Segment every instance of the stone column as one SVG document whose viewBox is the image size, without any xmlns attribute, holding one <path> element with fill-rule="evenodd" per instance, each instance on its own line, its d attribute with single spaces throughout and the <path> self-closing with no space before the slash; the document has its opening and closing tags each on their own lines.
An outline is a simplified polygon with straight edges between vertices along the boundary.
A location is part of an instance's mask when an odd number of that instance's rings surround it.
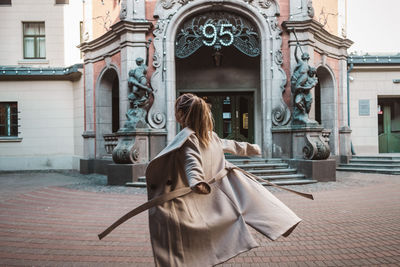
<svg viewBox="0 0 400 267">
<path fill-rule="evenodd" d="M 339 129 L 340 143 L 340 148 L 339 146 L 340 152 L 340 163 L 348 163 L 352 156 L 351 149 L 351 134 L 352 130 L 347 126 L 344 126 Z"/>
</svg>

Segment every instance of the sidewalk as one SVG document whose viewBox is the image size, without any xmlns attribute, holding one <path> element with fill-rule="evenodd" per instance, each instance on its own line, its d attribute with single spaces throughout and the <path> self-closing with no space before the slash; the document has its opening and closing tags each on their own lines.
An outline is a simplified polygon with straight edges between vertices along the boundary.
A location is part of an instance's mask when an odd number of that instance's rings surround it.
<svg viewBox="0 0 400 267">
<path fill-rule="evenodd" d="M 148 229 L 147 213 L 141 214 L 119 227 L 102 241 L 97 240 L 97 235 L 115 220 L 136 206 L 146 201 L 145 189 L 104 186 L 105 176 L 85 176 L 73 173 L 23 172 L 21 173 L 0 173 L 0 266 L 153 266 L 153 261 Z M 304 220 L 290 237 L 273 242 L 257 233 L 256 237 L 260 247 L 243 254 L 219 266 L 366 266 L 371 265 L 400 266 L 400 176 L 370 174 L 338 173 L 338 182 L 292 187 L 304 191 L 313 192 L 315 200 L 311 201 L 292 194 L 268 187 L 273 193 L 297 213 Z"/>
</svg>

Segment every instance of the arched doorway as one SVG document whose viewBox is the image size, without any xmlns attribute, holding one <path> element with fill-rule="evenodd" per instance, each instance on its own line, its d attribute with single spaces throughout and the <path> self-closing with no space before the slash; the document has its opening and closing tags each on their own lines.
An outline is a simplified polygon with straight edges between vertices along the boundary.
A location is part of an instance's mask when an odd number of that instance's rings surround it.
<svg viewBox="0 0 400 267">
<path fill-rule="evenodd" d="M 215 122 L 215 131 L 222 138 L 234 139 L 240 141 L 255 142 L 255 130 L 260 131 L 259 127 L 261 119 L 257 111 L 260 107 L 260 57 L 261 53 L 259 35 L 256 28 L 250 21 L 238 14 L 231 12 L 220 11 L 201 13 L 187 19 L 182 25 L 178 31 L 176 42 L 176 57 L 175 61 L 176 77 L 176 96 L 186 92 L 190 92 L 202 97 L 210 104 Z M 212 38 L 204 38 L 200 41 L 196 40 L 202 34 Z M 192 46 L 194 42 L 198 42 L 197 46 Z M 232 38 L 237 36 L 240 41 Z M 187 37 L 192 33 L 192 37 Z"/>
<path fill-rule="evenodd" d="M 104 136 L 109 135 L 118 131 L 120 127 L 119 104 L 119 80 L 118 75 L 116 69 L 111 68 L 107 69 L 100 76 L 96 92 L 96 158 L 102 158 L 108 154 L 105 148 L 105 143 Z"/>
<path fill-rule="evenodd" d="M 199 0 L 179 3 L 166 7 L 162 2 L 158 1 L 155 10 L 154 16 L 158 18 L 154 33 L 154 57 L 153 65 L 156 69 L 152 75 L 151 84 L 155 95 L 153 104 L 148 113 L 149 124 L 154 128 L 161 129 L 165 128 L 167 132 L 167 142 L 171 141 L 176 134 L 177 127 L 174 115 L 174 103 L 178 93 L 176 69 L 176 37 L 180 32 L 182 25 L 190 18 L 199 14 L 215 12 L 224 12 L 238 14 L 251 22 L 260 36 L 260 57 L 258 65 L 259 91 L 256 87 L 253 96 L 255 100 L 254 107 L 255 112 L 254 117 L 254 142 L 261 145 L 264 157 L 272 157 L 273 148 L 272 127 L 277 126 L 283 126 L 288 124 L 290 119 L 290 111 L 282 97 L 287 79 L 286 75 L 282 67 L 283 62 L 282 53 L 282 41 L 280 25 L 278 20 L 279 12 L 278 2 L 270 1 L 267 6 L 254 1 L 250 2 L 231 0 L 220 1 L 216 0 L 211 1 Z M 223 66 L 227 60 L 223 56 Z M 221 30 L 215 32 L 222 35 Z M 206 38 L 208 43 L 212 40 Z M 223 28 L 223 32 L 228 29 Z"/>
<path fill-rule="evenodd" d="M 337 155 L 337 146 L 338 142 L 337 140 L 338 136 L 337 121 L 335 118 L 337 107 L 337 99 L 335 93 L 335 86 L 333 76 L 328 68 L 324 66 L 317 67 L 318 84 L 316 85 L 314 93 L 314 102 L 315 120 L 319 122 L 325 129 L 331 130 L 330 140 L 329 142 L 332 155 Z"/>
</svg>

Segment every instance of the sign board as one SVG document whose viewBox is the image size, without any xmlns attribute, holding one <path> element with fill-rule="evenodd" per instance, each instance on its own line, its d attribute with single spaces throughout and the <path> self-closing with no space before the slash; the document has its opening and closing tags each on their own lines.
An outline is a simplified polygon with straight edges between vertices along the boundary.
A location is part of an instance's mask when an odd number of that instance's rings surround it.
<svg viewBox="0 0 400 267">
<path fill-rule="evenodd" d="M 365 100 L 366 99 L 362 100 L 359 100 L 359 116 L 369 116 L 370 114 L 370 101 L 369 99 Z"/>
</svg>

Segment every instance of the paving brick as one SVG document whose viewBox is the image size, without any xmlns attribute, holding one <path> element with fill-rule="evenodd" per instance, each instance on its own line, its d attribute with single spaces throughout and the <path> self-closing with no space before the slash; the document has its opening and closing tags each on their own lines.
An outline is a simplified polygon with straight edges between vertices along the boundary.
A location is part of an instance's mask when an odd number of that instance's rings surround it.
<svg viewBox="0 0 400 267">
<path fill-rule="evenodd" d="M 119 217 L 134 207 L 146 201 L 146 195 L 142 192 L 131 194 L 115 192 L 114 193 L 92 192 L 60 186 L 49 186 L 45 185 L 30 190 L 7 192 L 7 198 L 0 196 L 0 266 L 108 266 L 153 266 L 153 261 L 146 213 L 141 214 L 123 225 L 100 242 L 97 238 L 97 234 Z M 273 242 L 252 230 L 261 247 L 239 255 L 221 266 L 379 266 L 400 266 L 400 203 L 399 198 L 400 178 L 392 176 L 371 176 L 367 173 L 350 176 L 359 182 L 350 185 L 338 176 L 340 181 L 332 185 L 317 185 L 318 191 L 309 186 L 296 187 L 296 189 L 313 192 L 316 200 L 310 201 L 291 194 L 277 190 L 271 190 L 280 199 L 296 212 L 303 220 L 291 236 Z"/>
</svg>

